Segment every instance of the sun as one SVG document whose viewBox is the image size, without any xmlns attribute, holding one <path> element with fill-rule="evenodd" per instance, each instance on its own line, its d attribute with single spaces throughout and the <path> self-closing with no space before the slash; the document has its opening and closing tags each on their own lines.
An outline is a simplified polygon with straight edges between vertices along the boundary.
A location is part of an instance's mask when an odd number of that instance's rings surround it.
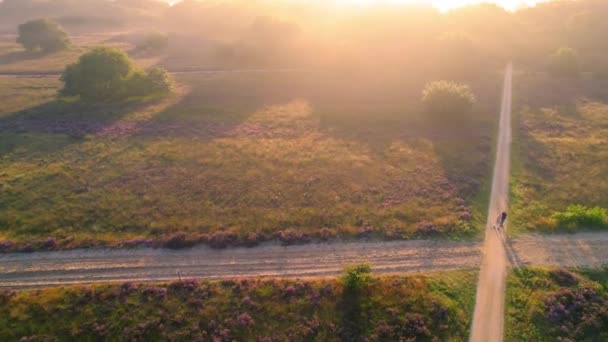
<svg viewBox="0 0 608 342">
<path fill-rule="evenodd" d="M 549 0 L 337 0 L 338 4 L 353 6 L 364 6 L 380 4 L 429 4 L 435 7 L 441 11 L 446 11 L 468 5 L 483 3 L 493 3 L 511 11 L 523 6 L 533 6 L 540 2 L 551 1 Z"/>
</svg>

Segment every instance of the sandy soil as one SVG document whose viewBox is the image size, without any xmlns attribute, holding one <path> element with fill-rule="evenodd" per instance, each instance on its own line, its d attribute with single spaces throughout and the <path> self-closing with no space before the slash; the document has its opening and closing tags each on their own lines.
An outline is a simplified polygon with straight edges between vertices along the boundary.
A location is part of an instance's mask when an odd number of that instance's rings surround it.
<svg viewBox="0 0 608 342">
<path fill-rule="evenodd" d="M 505 286 L 508 260 L 505 246 L 507 226 L 500 230 L 496 230 L 493 226 L 501 212 L 508 210 L 511 140 L 512 142 L 511 123 L 512 81 L 513 68 L 511 64 L 506 67 L 504 82 L 499 127 L 499 132 L 491 195 L 486 228 L 486 237 L 484 245 L 484 255 L 480 272 L 476 298 L 476 302 L 470 340 L 474 342 L 502 341 L 503 337 L 504 315 L 504 304 Z"/>
<path fill-rule="evenodd" d="M 108 250 L 83 250 L 0 255 L 0 288 L 17 288 L 40 287 L 99 282 L 148 281 L 164 281 L 192 277 L 207 279 L 217 279 L 241 277 L 292 277 L 333 276 L 339 274 L 345 265 L 361 261 L 371 261 L 375 273 L 379 274 L 462 269 L 476 269 L 481 262 L 483 244 L 475 242 L 427 241 L 401 241 L 397 242 L 369 242 L 318 244 L 286 247 L 275 244 L 267 244 L 253 249 L 241 248 L 218 250 L 201 247 L 180 251 L 156 249 Z M 537 265 L 598 266 L 608 262 L 608 232 L 553 236 L 531 236 L 511 241 L 506 247 L 514 266 Z"/>
</svg>

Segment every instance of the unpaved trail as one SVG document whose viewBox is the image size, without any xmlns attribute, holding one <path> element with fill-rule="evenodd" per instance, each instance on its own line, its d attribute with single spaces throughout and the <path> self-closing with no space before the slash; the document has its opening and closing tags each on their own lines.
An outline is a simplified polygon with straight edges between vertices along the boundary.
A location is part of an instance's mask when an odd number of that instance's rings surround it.
<svg viewBox="0 0 608 342">
<path fill-rule="evenodd" d="M 267 244 L 254 248 L 233 248 L 222 250 L 215 250 L 205 247 L 176 251 L 157 249 L 108 250 L 83 250 L 0 255 L 0 288 L 23 288 L 99 282 L 175 280 L 180 277 L 210 279 L 245 277 L 306 277 L 335 275 L 340 273 L 345 265 L 368 260 L 376 273 L 397 273 L 434 270 L 445 270 L 467 268 L 477 268 L 481 260 L 480 245 L 474 242 L 428 241 L 400 241 L 396 242 L 341 242 L 284 247 L 277 244 Z"/>
<path fill-rule="evenodd" d="M 471 342 L 491 342 L 503 340 L 505 286 L 508 260 L 507 258 L 506 237 L 507 226 L 500 232 L 493 227 L 496 219 L 502 211 L 508 211 L 511 139 L 512 141 L 511 127 L 512 77 L 513 69 L 512 64 L 509 64 L 505 71 L 496 155 L 486 230 L 486 235 L 483 250 L 483 259 L 479 276 L 476 298 L 476 302 L 470 338 Z"/>
<path fill-rule="evenodd" d="M 24 254 L 0 254 L 0 288 L 35 288 L 73 284 L 136 281 L 168 281 L 183 278 L 219 279 L 245 277 L 272 277 L 291 278 L 321 276 L 334 276 L 340 273 L 345 265 L 361 261 L 371 261 L 375 273 L 382 274 L 461 269 L 477 269 L 481 261 L 483 244 L 474 242 L 432 241 L 400 241 L 396 242 L 341 242 L 284 247 L 276 244 L 266 244 L 252 249 L 240 248 L 218 250 L 202 247 L 179 251 L 156 249 L 106 250 L 81 250 Z M 509 242 L 507 249 L 518 265 L 600 266 L 608 261 L 608 232 L 550 236 L 526 236 Z"/>
</svg>

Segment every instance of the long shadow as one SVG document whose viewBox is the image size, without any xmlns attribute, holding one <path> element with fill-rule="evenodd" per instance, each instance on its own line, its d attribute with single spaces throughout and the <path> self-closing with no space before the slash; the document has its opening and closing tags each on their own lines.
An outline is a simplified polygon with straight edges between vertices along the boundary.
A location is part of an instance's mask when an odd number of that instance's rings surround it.
<svg viewBox="0 0 608 342">
<path fill-rule="evenodd" d="M 159 100 L 152 101 L 109 104 L 90 104 L 82 102 L 64 102 L 59 100 L 46 103 L 33 107 L 7 114 L 0 118 L 0 156 L 19 150 L 24 149 L 31 153 L 51 154 L 72 144 L 83 141 L 87 135 L 99 133 L 129 113 L 154 104 Z"/>
<path fill-rule="evenodd" d="M 176 76 L 179 83 L 186 85 L 189 89 L 188 93 L 182 97 L 180 101 L 162 111 L 151 120 L 146 122 L 138 134 L 146 136 L 171 136 L 190 137 L 205 141 L 223 137 L 228 132 L 245 121 L 258 111 L 266 107 L 285 104 L 303 97 L 304 92 L 300 85 L 292 83 L 290 79 L 281 75 L 266 75 L 243 73 L 228 74 L 184 74 Z"/>
</svg>

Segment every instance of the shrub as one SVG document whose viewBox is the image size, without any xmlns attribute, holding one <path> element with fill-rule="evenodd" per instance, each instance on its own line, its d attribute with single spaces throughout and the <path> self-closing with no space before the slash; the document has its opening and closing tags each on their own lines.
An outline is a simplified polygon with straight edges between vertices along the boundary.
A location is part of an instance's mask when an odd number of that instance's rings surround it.
<svg viewBox="0 0 608 342">
<path fill-rule="evenodd" d="M 438 119 L 445 120 L 458 120 L 463 118 L 463 116 L 469 113 L 476 101 L 474 96 L 469 86 L 448 81 L 436 81 L 427 84 L 423 92 L 423 96 L 422 100 L 429 114 Z"/>
<path fill-rule="evenodd" d="M 365 293 L 371 281 L 371 267 L 367 262 L 347 267 L 342 277 L 343 289 L 342 303 L 343 311 L 342 325 L 340 335 L 345 340 L 360 340 L 365 333 L 366 329 L 366 322 L 368 322 L 367 313 L 364 309 L 367 300 Z"/>
<path fill-rule="evenodd" d="M 287 245 L 304 244 L 310 242 L 310 238 L 306 233 L 300 232 L 294 229 L 288 229 L 281 231 L 277 232 L 277 236 L 283 245 Z"/>
<path fill-rule="evenodd" d="M 208 243 L 213 248 L 222 249 L 235 244 L 238 240 L 238 237 L 236 233 L 229 231 L 218 231 L 209 236 Z"/>
<path fill-rule="evenodd" d="M 19 25 L 17 43 L 21 44 L 26 50 L 31 51 L 54 52 L 66 49 L 70 46 L 71 42 L 66 32 L 54 21 L 47 19 L 39 19 L 29 21 L 23 24 Z"/>
<path fill-rule="evenodd" d="M 608 226 L 608 214 L 606 209 L 598 207 L 590 208 L 580 205 L 571 205 L 563 212 L 556 212 L 552 217 L 560 227 L 568 228 L 572 229 L 577 228 L 600 228 Z"/>
<path fill-rule="evenodd" d="M 568 338 L 576 340 L 585 340 L 596 334 L 604 327 L 608 324 L 608 300 L 591 288 L 572 289 L 570 288 L 562 288 L 557 291 L 548 295 L 544 300 L 544 317 L 548 324 L 549 331 L 556 336 Z"/>
<path fill-rule="evenodd" d="M 129 97 L 153 96 L 151 95 L 165 96 L 171 91 L 172 83 L 168 74 L 164 69 L 154 68 L 147 72 L 137 69 L 128 55 L 123 51 L 115 48 L 103 47 L 98 47 L 82 55 L 77 63 L 67 66 L 61 79 L 65 84 L 60 94 L 64 96 L 78 96 L 85 101 L 98 102 L 123 100 Z"/>
<path fill-rule="evenodd" d="M 164 50 L 168 48 L 169 44 L 169 39 L 167 35 L 160 33 L 152 33 L 145 36 L 143 40 L 137 45 L 136 49 L 142 51 L 159 52 Z"/>
<path fill-rule="evenodd" d="M 562 77 L 573 77 L 578 76 L 580 72 L 578 58 L 577 53 L 573 49 L 565 47 L 561 47 L 550 56 L 549 61 L 549 71 L 554 75 Z"/>
<path fill-rule="evenodd" d="M 345 269 L 345 274 L 341 277 L 344 285 L 345 292 L 359 292 L 368 285 L 371 279 L 371 267 L 369 263 L 365 263 L 358 264 L 349 266 Z"/>
<path fill-rule="evenodd" d="M 163 242 L 163 246 L 167 248 L 174 249 L 179 249 L 191 247 L 194 245 L 194 241 L 187 239 L 186 234 L 182 233 L 178 233 L 169 237 Z"/>
</svg>

